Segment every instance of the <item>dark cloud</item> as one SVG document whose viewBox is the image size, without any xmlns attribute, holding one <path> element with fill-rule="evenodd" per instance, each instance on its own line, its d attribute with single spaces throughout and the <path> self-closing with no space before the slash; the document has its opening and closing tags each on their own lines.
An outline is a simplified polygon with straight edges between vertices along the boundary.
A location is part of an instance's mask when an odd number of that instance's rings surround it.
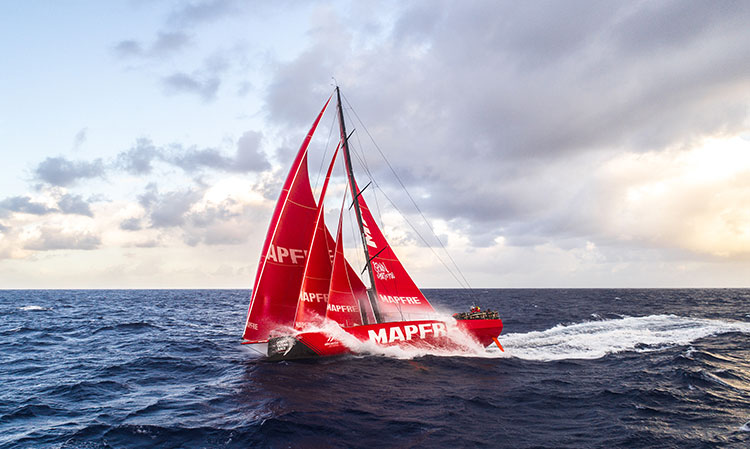
<svg viewBox="0 0 750 449">
<path fill-rule="evenodd" d="M 117 158 L 117 165 L 129 173 L 136 175 L 142 175 L 151 173 L 152 169 L 152 162 L 156 159 L 160 157 L 160 152 L 149 139 L 139 138 L 133 147 L 126 151 L 119 154 Z"/>
<path fill-rule="evenodd" d="M 139 201 L 146 211 L 152 228 L 163 228 L 179 226 L 184 223 L 186 215 L 194 203 L 198 201 L 202 196 L 201 192 L 191 189 L 163 193 L 159 193 L 156 183 L 150 183 L 146 188 L 144 193 L 139 196 Z"/>
<path fill-rule="evenodd" d="M 174 146 L 170 156 L 167 159 L 170 163 L 190 173 L 206 168 L 220 170 L 229 170 L 233 165 L 233 160 L 225 156 L 219 151 L 215 149 L 205 149 L 199 150 L 194 148 L 184 149 L 179 146 Z"/>
<path fill-rule="evenodd" d="M 160 32 L 154 41 L 149 45 L 144 45 L 140 42 L 136 40 L 123 40 L 114 45 L 114 53 L 121 58 L 163 58 L 179 52 L 189 46 L 191 39 L 187 34 L 180 32 Z"/>
<path fill-rule="evenodd" d="M 120 223 L 120 229 L 124 230 L 133 231 L 137 231 L 142 229 L 141 220 L 135 217 L 124 220 Z"/>
<path fill-rule="evenodd" d="M 234 170 L 242 172 L 248 172 L 253 171 L 258 172 L 270 168 L 270 164 L 267 159 L 264 153 L 260 151 L 260 144 L 262 137 L 261 133 L 253 131 L 246 131 L 240 138 L 237 143 L 237 152 L 234 166 Z"/>
<path fill-rule="evenodd" d="M 213 148 L 197 149 L 193 147 L 186 148 L 179 144 L 173 144 L 168 147 L 156 146 L 150 139 L 139 138 L 130 149 L 120 152 L 112 161 L 105 163 L 101 158 L 90 161 L 72 161 L 62 157 L 48 158 L 38 164 L 34 172 L 36 178 L 53 186 L 63 187 L 73 185 L 79 180 L 99 177 L 103 178 L 111 169 L 116 168 L 137 176 L 152 174 L 156 161 L 177 167 L 188 173 L 194 173 L 205 169 L 237 173 L 259 172 L 269 169 L 270 165 L 265 155 L 259 148 L 263 133 L 247 130 L 237 141 L 235 155 L 228 156 L 218 149 Z M 77 206 L 84 207 L 79 202 Z"/>
<path fill-rule="evenodd" d="M 46 227 L 41 229 L 41 235 L 37 238 L 29 241 L 24 245 L 24 249 L 42 251 L 67 249 L 80 250 L 93 250 L 98 248 L 102 241 L 99 236 L 86 232 L 67 232 L 56 228 Z"/>
<path fill-rule="evenodd" d="M 162 78 L 161 82 L 167 94 L 174 94 L 185 93 L 198 95 L 205 101 L 210 101 L 215 98 L 221 81 L 217 76 L 204 76 L 197 74 L 190 75 L 182 72 L 178 72 L 169 76 Z"/>
<path fill-rule="evenodd" d="M 190 42 L 190 38 L 187 34 L 180 32 L 160 32 L 152 47 L 150 53 L 155 56 L 159 56 L 180 51 L 187 47 Z"/>
<path fill-rule="evenodd" d="M 38 215 L 44 215 L 53 213 L 74 214 L 83 215 L 91 217 L 93 216 L 90 206 L 80 195 L 64 194 L 57 199 L 57 208 L 48 206 L 42 203 L 34 202 L 29 196 L 22 196 L 10 197 L 0 201 L 0 216 L 7 216 L 8 212 L 24 213 Z"/>
<path fill-rule="evenodd" d="M 114 45 L 114 51 L 118 56 L 123 57 L 141 56 L 143 54 L 143 50 L 141 45 L 138 41 L 132 40 L 123 40 Z"/>
<path fill-rule="evenodd" d="M 227 199 L 218 204 L 211 204 L 203 210 L 192 212 L 186 216 L 186 224 L 183 228 L 183 239 L 189 246 L 195 246 L 199 244 L 212 245 L 234 245 L 246 242 L 250 233 L 248 231 L 253 220 L 257 218 L 252 208 L 247 206 L 238 208 L 237 200 Z"/>
<path fill-rule="evenodd" d="M 270 168 L 270 164 L 265 155 L 260 149 L 261 133 L 253 131 L 247 131 L 238 139 L 236 152 L 234 157 L 227 156 L 217 149 L 211 148 L 202 149 L 190 148 L 185 148 L 180 145 L 172 145 L 169 151 L 163 151 L 160 156 L 164 161 L 180 168 L 188 173 L 192 173 L 207 169 L 222 171 L 243 173 L 252 172 L 260 172 Z"/>
<path fill-rule="evenodd" d="M 179 8 L 172 12 L 170 22 L 184 26 L 187 25 L 195 25 L 200 23 L 213 21 L 236 13 L 240 10 L 243 3 L 235 0 L 206 0 L 202 1 L 184 2 L 179 4 Z"/>
<path fill-rule="evenodd" d="M 205 228 L 217 222 L 225 221 L 242 215 L 236 212 L 232 212 L 231 207 L 237 204 L 235 200 L 229 199 L 218 205 L 209 207 L 198 213 L 191 213 L 188 217 L 190 224 L 196 227 Z"/>
<path fill-rule="evenodd" d="M 228 70 L 230 66 L 229 59 L 219 51 L 206 58 L 203 62 L 202 67 L 189 73 L 183 72 L 177 72 L 162 78 L 161 83 L 166 93 L 171 95 L 176 94 L 190 94 L 197 95 L 207 102 L 214 100 L 222 82 L 221 78 L 222 74 Z"/>
<path fill-rule="evenodd" d="M 523 237 L 523 222 L 533 230 L 537 242 L 559 235 L 575 235 L 592 231 L 583 220 L 570 220 L 571 210 L 587 212 L 597 206 L 583 191 L 596 186 L 580 182 L 590 178 L 592 166 L 622 151 L 662 151 L 705 136 L 734 133 L 746 126 L 750 96 L 745 88 L 750 79 L 750 3 L 730 2 L 717 6 L 698 1 L 674 1 L 614 5 L 585 2 L 546 3 L 462 2 L 410 2 L 394 13 L 395 25 L 377 38 L 357 34 L 357 18 L 321 15 L 311 26 L 309 45 L 294 59 L 277 63 L 266 99 L 270 119 L 281 125 L 308 126 L 329 91 L 328 72 L 337 76 L 343 91 L 409 189 L 426 192 L 420 202 L 430 217 L 464 221 L 478 242 L 488 243 L 504 232 Z M 370 145 L 366 151 L 369 168 L 393 197 L 397 183 Z M 352 111 L 345 112 L 365 146 L 370 139 Z M 333 38 L 323 27 L 323 21 L 341 25 Z"/>
<path fill-rule="evenodd" d="M 65 214 L 75 214 L 93 217 L 93 215 L 89 203 L 83 200 L 81 195 L 64 194 L 58 201 L 58 206 L 60 211 Z"/>
<path fill-rule="evenodd" d="M 157 240 L 149 240 L 145 241 L 139 242 L 132 245 L 138 248 L 154 248 L 160 246 L 160 242 Z"/>
<path fill-rule="evenodd" d="M 74 136 L 73 147 L 74 151 L 78 149 L 86 142 L 87 138 L 88 128 L 83 128 Z"/>
<path fill-rule="evenodd" d="M 9 197 L 1 201 L 0 202 L 0 216 L 7 215 L 7 212 L 14 212 L 31 214 L 36 215 L 43 215 L 55 212 L 57 212 L 57 209 L 47 207 L 45 204 L 32 201 L 31 197 L 25 196 L 16 196 L 14 197 Z"/>
<path fill-rule="evenodd" d="M 80 179 L 87 179 L 99 177 L 103 177 L 105 173 L 105 167 L 101 159 L 97 159 L 91 162 L 83 161 L 71 161 L 63 157 L 48 157 L 36 167 L 34 171 L 36 177 L 40 180 L 54 186 L 68 186 L 74 183 Z"/>
</svg>

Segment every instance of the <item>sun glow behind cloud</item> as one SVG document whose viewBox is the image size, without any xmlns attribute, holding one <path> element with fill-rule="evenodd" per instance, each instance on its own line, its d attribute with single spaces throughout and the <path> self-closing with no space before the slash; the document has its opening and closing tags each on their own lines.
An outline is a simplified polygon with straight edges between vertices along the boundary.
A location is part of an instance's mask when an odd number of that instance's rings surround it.
<svg viewBox="0 0 750 449">
<path fill-rule="evenodd" d="M 614 230 L 616 237 L 624 239 L 642 239 L 657 245 L 674 246 L 688 250 L 720 257 L 745 257 L 750 255 L 750 156 L 750 144 L 745 138 L 738 136 L 730 138 L 710 138 L 700 141 L 688 148 L 681 147 L 659 152 L 627 153 L 617 156 L 604 165 L 600 175 L 602 184 L 611 184 L 608 199 L 608 228 Z"/>
</svg>

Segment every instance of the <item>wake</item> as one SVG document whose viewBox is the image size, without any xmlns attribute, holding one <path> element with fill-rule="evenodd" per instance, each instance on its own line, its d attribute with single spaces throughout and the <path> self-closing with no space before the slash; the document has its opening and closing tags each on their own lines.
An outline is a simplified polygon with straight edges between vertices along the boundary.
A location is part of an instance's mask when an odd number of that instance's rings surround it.
<svg viewBox="0 0 750 449">
<path fill-rule="evenodd" d="M 459 345 L 459 349 L 383 347 L 367 342 L 352 341 L 350 348 L 357 354 L 377 355 L 402 359 L 410 359 L 429 355 L 447 357 L 513 358 L 534 361 L 553 361 L 569 359 L 595 359 L 622 352 L 651 352 L 675 346 L 687 345 L 696 340 L 710 336 L 733 332 L 750 333 L 750 323 L 683 317 L 672 315 L 651 315 L 642 317 L 632 317 L 559 325 L 543 331 L 502 334 L 499 339 L 504 348 L 504 353 L 494 344 L 484 348 L 456 328 L 449 327 L 450 338 Z"/>
<path fill-rule="evenodd" d="M 567 325 L 558 325 L 548 330 L 505 335 L 499 338 L 507 351 L 493 356 L 515 357 L 526 360 L 543 361 L 551 361 L 569 359 L 597 359 L 608 355 L 627 351 L 642 352 L 655 351 L 669 347 L 687 345 L 700 338 L 732 332 L 750 333 L 750 323 L 681 317 L 673 315 L 652 315 L 641 317 L 628 317 L 617 319 L 587 322 Z"/>
</svg>

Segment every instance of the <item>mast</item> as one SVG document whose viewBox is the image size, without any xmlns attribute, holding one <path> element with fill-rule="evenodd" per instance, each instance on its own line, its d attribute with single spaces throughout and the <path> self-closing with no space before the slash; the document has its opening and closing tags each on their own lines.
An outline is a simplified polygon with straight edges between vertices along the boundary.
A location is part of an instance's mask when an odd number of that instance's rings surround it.
<svg viewBox="0 0 750 449">
<path fill-rule="evenodd" d="M 343 146 L 351 194 L 353 199 L 353 203 L 362 241 L 363 247 L 371 288 L 367 289 L 369 299 L 377 322 L 382 322 L 381 316 L 377 301 L 377 294 L 373 269 L 367 247 L 367 243 L 362 216 L 358 199 L 359 192 L 355 192 L 355 188 L 356 182 L 354 178 L 350 152 L 348 142 L 339 87 L 336 86 L 337 101 L 341 138 L 343 142 Z M 363 324 L 368 324 L 365 308 L 360 306 L 360 310 Z"/>
</svg>

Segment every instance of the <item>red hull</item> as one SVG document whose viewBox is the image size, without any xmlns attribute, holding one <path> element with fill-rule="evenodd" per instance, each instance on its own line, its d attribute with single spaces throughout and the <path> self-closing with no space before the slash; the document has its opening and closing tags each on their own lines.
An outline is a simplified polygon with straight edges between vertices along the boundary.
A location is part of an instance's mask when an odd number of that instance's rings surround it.
<svg viewBox="0 0 750 449">
<path fill-rule="evenodd" d="M 335 356 L 352 352 L 345 340 L 353 338 L 349 343 L 368 342 L 383 347 L 415 347 L 451 349 L 461 349 L 461 345 L 450 338 L 448 334 L 448 326 L 444 321 L 432 320 L 423 320 L 419 321 L 411 321 L 391 322 L 343 328 L 341 329 L 347 334 L 337 337 L 322 331 L 303 332 L 290 336 L 272 338 L 269 342 L 268 351 L 269 358 L 278 360 L 286 359 Z M 491 320 L 456 320 L 458 328 L 484 346 L 488 346 L 501 332 L 503 327 L 501 319 Z"/>
</svg>

